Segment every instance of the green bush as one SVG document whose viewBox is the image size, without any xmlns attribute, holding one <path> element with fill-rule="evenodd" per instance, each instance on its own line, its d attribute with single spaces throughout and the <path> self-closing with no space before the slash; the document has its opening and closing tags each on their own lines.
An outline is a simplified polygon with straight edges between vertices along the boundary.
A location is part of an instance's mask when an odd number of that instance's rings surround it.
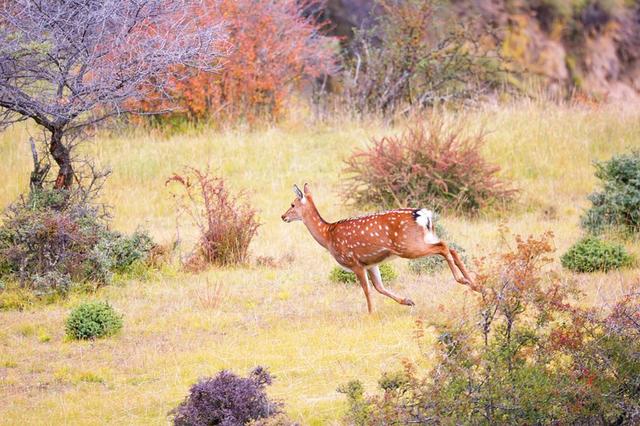
<svg viewBox="0 0 640 426">
<path fill-rule="evenodd" d="M 598 234 L 610 227 L 619 227 L 628 232 L 635 233 L 640 232 L 640 151 L 636 151 L 629 154 L 615 156 L 609 161 L 596 163 L 596 176 L 601 182 L 602 190 L 594 193 L 589 196 L 592 206 L 582 218 L 582 226 L 591 233 Z"/>
<path fill-rule="evenodd" d="M 369 420 L 369 401 L 365 398 L 364 391 L 364 387 L 361 381 L 357 380 L 351 380 L 349 382 L 339 386 L 336 391 L 345 395 L 348 402 L 348 409 L 346 419 L 348 424 L 358 426 L 362 426 L 368 424 Z"/>
<path fill-rule="evenodd" d="M 382 390 L 387 391 L 391 391 L 399 389 L 408 384 L 409 379 L 404 371 L 397 371 L 395 372 L 391 372 L 383 373 L 382 377 L 378 381 L 378 385 Z"/>
<path fill-rule="evenodd" d="M 6 208 L 0 227 L 0 276 L 17 282 L 41 297 L 66 294 L 74 283 L 90 281 L 101 284 L 110 282 L 113 272 L 124 272 L 138 261 L 144 260 L 153 246 L 152 238 L 139 230 L 129 237 L 109 229 L 108 222 L 99 207 L 66 191 L 37 190 Z"/>
<path fill-rule="evenodd" d="M 623 246 L 606 242 L 594 237 L 588 237 L 583 239 L 571 247 L 561 258 L 561 262 L 564 267 L 573 271 L 580 272 L 592 272 L 601 271 L 605 272 L 629 266 L 633 263 L 633 257 L 627 253 Z"/>
<path fill-rule="evenodd" d="M 330 274 L 330 281 L 337 283 L 356 283 L 356 277 L 353 272 L 347 271 L 341 268 L 336 266 L 332 270 Z M 391 265 L 387 263 L 383 263 L 379 265 L 381 276 L 383 282 L 391 282 L 397 278 L 397 273 Z"/>
<path fill-rule="evenodd" d="M 135 262 L 145 260 L 154 245 L 153 241 L 149 235 L 143 231 L 138 230 L 129 236 L 116 232 L 111 232 L 100 240 L 94 249 L 97 256 L 106 255 L 107 261 L 110 267 L 109 269 L 115 272 L 126 272 L 133 266 Z"/>
<path fill-rule="evenodd" d="M 73 339 L 93 339 L 112 335 L 116 333 L 121 329 L 123 324 L 121 315 L 116 312 L 107 302 L 87 302 L 78 306 L 72 310 L 66 322 L 66 332 L 67 336 Z"/>
</svg>

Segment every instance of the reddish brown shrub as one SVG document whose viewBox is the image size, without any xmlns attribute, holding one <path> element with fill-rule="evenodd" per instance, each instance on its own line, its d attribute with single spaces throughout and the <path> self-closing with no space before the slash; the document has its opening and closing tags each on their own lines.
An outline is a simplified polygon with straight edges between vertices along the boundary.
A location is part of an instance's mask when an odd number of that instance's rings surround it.
<svg viewBox="0 0 640 426">
<path fill-rule="evenodd" d="M 190 118 L 201 119 L 213 115 L 231 120 L 244 119 L 252 121 L 261 116 L 277 118 L 282 112 L 290 91 L 306 77 L 315 77 L 332 71 L 334 61 L 329 39 L 318 34 L 323 25 L 305 11 L 318 9 L 318 0 L 207 0 L 209 16 L 202 19 L 217 23 L 221 16 L 224 21 L 230 48 L 228 54 L 221 62 L 222 70 L 217 74 L 197 73 L 186 79 L 174 81 L 172 94 L 182 108 L 187 111 Z"/>
<path fill-rule="evenodd" d="M 191 269 L 200 269 L 207 264 L 232 264 L 241 263 L 246 260 L 249 246 L 259 227 L 256 216 L 256 210 L 243 201 L 243 194 L 234 197 L 229 192 L 222 178 L 211 176 L 209 169 L 202 171 L 189 167 L 184 175 L 175 174 L 167 180 L 167 184 L 172 182 L 178 184 L 184 191 L 178 202 L 179 209 L 190 217 L 200 232 L 199 240 L 194 251 L 189 258 L 186 266 Z"/>
<path fill-rule="evenodd" d="M 549 269 L 553 251 L 552 234 L 548 232 L 538 237 L 516 238 L 516 246 L 501 255 L 497 253 L 479 261 L 477 282 L 482 291 L 477 306 L 448 322 L 443 314 L 434 325 L 417 320 L 415 335 L 421 348 L 431 357 L 436 353 L 435 364 L 422 376 L 418 365 L 406 363 L 401 373 L 383 376 L 379 382 L 381 393 L 366 397 L 357 381 L 341 389 L 347 394 L 350 407 L 348 415 L 352 423 L 362 425 L 399 424 L 636 424 L 640 421 L 640 294 L 637 286 L 607 309 L 602 306 L 587 308 L 573 284 Z M 439 335 L 434 345 L 428 337 L 434 328 Z"/>
<path fill-rule="evenodd" d="M 498 202 L 504 203 L 512 199 L 516 192 L 497 177 L 499 167 L 485 161 L 481 153 L 485 135 L 482 131 L 468 136 L 460 126 L 447 126 L 442 118 L 434 117 L 429 120 L 427 126 L 411 128 L 398 137 L 389 136 L 374 140 L 368 149 L 356 151 L 347 159 L 344 171 L 349 177 L 345 193 L 346 200 L 362 206 L 374 205 L 388 207 L 428 206 L 439 211 L 446 210 L 473 212 Z"/>
</svg>

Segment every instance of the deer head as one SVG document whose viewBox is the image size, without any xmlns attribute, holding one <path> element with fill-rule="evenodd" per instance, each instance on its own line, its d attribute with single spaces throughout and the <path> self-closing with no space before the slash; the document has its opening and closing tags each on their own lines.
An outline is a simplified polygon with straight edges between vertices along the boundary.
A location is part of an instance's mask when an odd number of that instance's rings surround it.
<svg viewBox="0 0 640 426">
<path fill-rule="evenodd" d="M 293 190 L 296 197 L 292 202 L 290 207 L 281 217 L 283 221 L 288 223 L 299 220 L 302 220 L 304 212 L 308 209 L 310 204 L 309 202 L 310 192 L 307 184 L 305 182 L 304 187 L 304 192 L 300 190 L 298 186 L 296 185 L 293 186 Z"/>
</svg>

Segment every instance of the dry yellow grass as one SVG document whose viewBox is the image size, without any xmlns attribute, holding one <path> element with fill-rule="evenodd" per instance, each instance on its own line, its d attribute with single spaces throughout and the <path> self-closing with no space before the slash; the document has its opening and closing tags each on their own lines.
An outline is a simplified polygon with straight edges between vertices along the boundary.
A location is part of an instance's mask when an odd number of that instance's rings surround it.
<svg viewBox="0 0 640 426">
<path fill-rule="evenodd" d="M 393 261 L 400 273 L 395 289 L 418 303 L 412 310 L 375 294 L 376 314 L 368 317 L 361 289 L 329 283 L 328 276 L 334 262 L 299 224 L 283 224 L 279 218 L 292 199 L 291 184 L 309 181 L 324 218 L 334 220 L 353 213 L 340 202 L 341 161 L 353 148 L 363 146 L 370 137 L 398 131 L 378 123 L 354 123 L 314 124 L 306 118 L 263 130 L 219 132 L 207 129 L 167 138 L 156 135 L 100 136 L 88 150 L 114 169 L 103 198 L 114 206 L 114 228 L 130 231 L 142 225 L 160 242 L 171 242 L 176 233 L 174 205 L 163 182 L 172 173 L 187 165 L 201 167 L 209 164 L 237 190 L 246 190 L 263 224 L 251 250 L 253 256 L 272 256 L 283 263 L 277 268 L 251 266 L 210 270 L 198 275 L 167 271 L 145 281 L 134 281 L 104 288 L 92 295 L 73 295 L 68 301 L 23 312 L 0 311 L 0 424 L 166 424 L 168 411 L 184 397 L 191 383 L 225 368 L 244 374 L 255 365 L 267 365 L 278 378 L 269 393 L 285 401 L 289 416 L 305 425 L 337 423 L 345 408 L 342 396 L 335 391 L 337 385 L 358 377 L 372 390 L 381 372 L 397 369 L 404 358 L 428 364 L 411 335 L 417 317 L 435 321 L 472 309 L 474 296 L 444 273 L 431 277 L 415 277 L 408 272 L 404 261 Z M 476 218 L 442 217 L 444 224 L 471 255 L 484 256 L 503 244 L 497 226 L 504 222 L 514 233 L 528 234 L 553 229 L 559 254 L 580 237 L 579 216 L 596 184 L 591 163 L 631 148 L 640 148 L 640 112 L 609 108 L 590 110 L 545 105 L 519 104 L 448 117 L 467 120 L 471 126 L 484 125 L 489 132 L 486 155 L 503 168 L 502 175 L 521 188 L 520 202 L 507 214 Z M 119 336 L 93 342 L 72 342 L 64 340 L 63 321 L 70 308 L 84 298 L 106 299 L 124 314 L 125 326 Z M 30 165 L 26 129 L 18 127 L 0 135 L 1 206 L 6 205 L 26 187 Z M 624 272 L 575 276 L 588 295 L 588 303 L 605 304 L 638 277 L 638 269 Z M 185 226 L 180 230 L 187 243 L 192 232 Z M 638 243 L 628 243 L 628 249 L 640 255 Z"/>
</svg>

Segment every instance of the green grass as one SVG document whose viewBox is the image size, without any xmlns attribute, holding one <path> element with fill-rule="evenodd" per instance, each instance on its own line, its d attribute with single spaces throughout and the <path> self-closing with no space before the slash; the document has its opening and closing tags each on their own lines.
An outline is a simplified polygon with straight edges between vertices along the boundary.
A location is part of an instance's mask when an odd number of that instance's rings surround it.
<svg viewBox="0 0 640 426">
<path fill-rule="evenodd" d="M 416 319 L 435 321 L 469 313 L 475 296 L 454 281 L 446 270 L 433 276 L 413 276 L 404 260 L 393 261 L 399 276 L 392 287 L 417 303 L 412 310 L 374 293 L 375 315 L 367 315 L 364 297 L 359 287 L 332 284 L 327 277 L 335 263 L 299 223 L 285 224 L 279 218 L 293 199 L 292 184 L 310 182 L 319 209 L 328 221 L 357 213 L 344 206 L 340 197 L 342 160 L 353 148 L 364 146 L 369 138 L 400 130 L 400 125 L 390 129 L 377 122 L 315 124 L 309 117 L 254 131 L 216 131 L 206 129 L 168 138 L 140 131 L 113 137 L 101 135 L 86 149 L 114 171 L 105 188 L 104 199 L 113 205 L 114 228 L 130 232 L 143 225 L 160 242 L 172 242 L 176 236 L 176 217 L 166 178 L 186 166 L 205 167 L 208 163 L 237 190 L 246 190 L 263 224 L 251 249 L 252 256 L 273 256 L 280 266 L 273 268 L 253 266 L 213 269 L 197 275 L 165 272 L 144 280 L 132 279 L 99 290 L 95 295 L 72 294 L 69 300 L 0 314 L 0 424 L 167 424 L 166 413 L 179 403 L 196 380 L 227 367 L 243 375 L 256 364 L 268 366 L 277 378 L 269 391 L 273 397 L 285 400 L 289 416 L 305 425 L 337 424 L 346 407 L 335 387 L 357 377 L 371 390 L 382 372 L 396 370 L 404 358 L 426 365 L 430 362 L 412 336 Z M 553 229 L 558 256 L 580 238 L 579 218 L 596 183 L 591 163 L 640 145 L 640 112 L 608 108 L 592 110 L 520 103 L 516 105 L 450 116 L 490 130 L 485 155 L 503 168 L 501 174 L 521 189 L 519 201 L 511 210 L 474 218 L 444 216 L 440 219 L 455 241 L 466 248 L 469 258 L 485 256 L 505 244 L 498 230 L 500 223 L 523 235 Z M 109 301 L 126 320 L 118 336 L 89 342 L 73 342 L 64 338 L 64 320 L 71 308 L 86 298 Z M 30 168 L 28 133 L 19 126 L 0 134 L 0 177 L 0 205 L 6 205 L 27 187 Z M 583 276 L 561 271 L 565 277 L 575 279 L 587 293 L 587 302 L 603 306 L 635 280 L 638 269 L 607 274 L 599 273 Z M 186 251 L 195 231 L 185 223 L 180 226 L 181 248 Z M 626 244 L 630 252 L 640 253 L 638 242 Z"/>
</svg>

